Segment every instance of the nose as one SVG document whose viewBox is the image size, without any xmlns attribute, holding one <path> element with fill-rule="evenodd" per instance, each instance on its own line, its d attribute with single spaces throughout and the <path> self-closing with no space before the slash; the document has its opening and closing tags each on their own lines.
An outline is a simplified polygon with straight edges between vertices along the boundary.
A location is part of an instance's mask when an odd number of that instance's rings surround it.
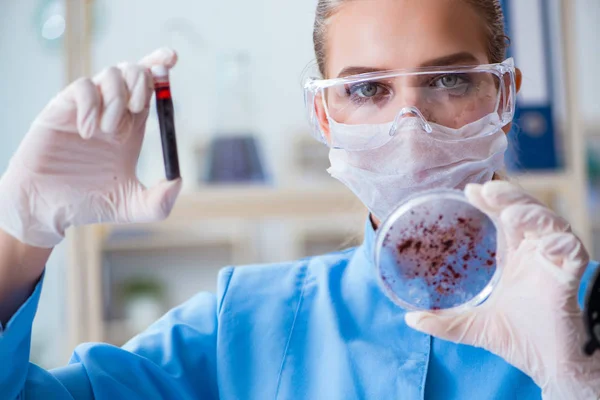
<svg viewBox="0 0 600 400">
<path fill-rule="evenodd" d="M 390 136 L 394 136 L 403 129 L 410 128 L 414 128 L 415 124 L 420 128 L 427 133 L 432 133 L 432 128 L 418 108 L 413 106 L 409 106 L 401 109 L 397 115 L 391 128 L 389 132 Z M 404 118 L 413 118 L 408 126 L 402 125 Z"/>
</svg>

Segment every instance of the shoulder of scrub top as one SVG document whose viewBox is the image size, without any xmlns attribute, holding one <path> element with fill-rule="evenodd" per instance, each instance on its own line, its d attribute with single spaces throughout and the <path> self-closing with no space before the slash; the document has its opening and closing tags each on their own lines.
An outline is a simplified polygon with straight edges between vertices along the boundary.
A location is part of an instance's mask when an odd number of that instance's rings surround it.
<svg viewBox="0 0 600 400">
<path fill-rule="evenodd" d="M 235 294 L 230 294 L 239 299 L 240 297 L 248 299 L 250 296 L 256 300 L 268 302 L 276 298 L 291 300 L 301 292 L 310 271 L 310 276 L 319 276 L 333 265 L 348 264 L 357 248 L 346 250 L 284 263 L 264 264 L 225 268 L 220 274 L 219 281 L 220 307 L 228 296 L 229 289 L 234 287 Z M 600 263 L 592 260 L 588 265 L 582 279 L 578 294 L 578 302 L 583 310 L 588 288 L 599 271 Z M 240 302 L 236 301 L 236 307 L 240 307 Z"/>
<path fill-rule="evenodd" d="M 598 270 L 600 264 L 596 261 L 591 261 L 588 266 L 583 276 L 580 287 L 578 297 L 578 303 L 583 310 L 588 287 L 593 284 L 593 280 L 595 277 Z"/>
<path fill-rule="evenodd" d="M 341 251 L 301 259 L 296 261 L 279 263 L 250 265 L 224 268 L 220 273 L 218 282 L 219 314 L 227 310 L 227 305 L 234 306 L 236 310 L 228 310 L 238 312 L 246 305 L 256 304 L 264 302 L 273 305 L 272 301 L 276 299 L 289 303 L 294 303 L 294 299 L 299 296 L 308 278 L 311 279 L 328 273 L 332 266 L 346 267 L 359 247 L 355 247 Z"/>
</svg>

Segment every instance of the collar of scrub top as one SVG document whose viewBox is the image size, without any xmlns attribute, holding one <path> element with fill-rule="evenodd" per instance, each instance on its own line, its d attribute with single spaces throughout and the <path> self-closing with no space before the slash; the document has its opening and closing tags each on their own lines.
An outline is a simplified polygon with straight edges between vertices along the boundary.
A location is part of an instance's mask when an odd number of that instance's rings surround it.
<svg viewBox="0 0 600 400">
<path fill-rule="evenodd" d="M 377 228 L 373 220 L 372 214 L 369 213 L 368 217 L 366 219 L 364 233 L 363 242 L 361 246 L 362 250 L 373 268 L 374 273 L 374 258 L 374 246 L 376 235 Z"/>
</svg>

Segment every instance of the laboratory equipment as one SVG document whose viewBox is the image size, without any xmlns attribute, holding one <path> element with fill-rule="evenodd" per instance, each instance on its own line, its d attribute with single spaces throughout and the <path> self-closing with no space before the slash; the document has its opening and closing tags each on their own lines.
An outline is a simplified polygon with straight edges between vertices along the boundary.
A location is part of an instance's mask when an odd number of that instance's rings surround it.
<svg viewBox="0 0 600 400">
<path fill-rule="evenodd" d="M 247 53 L 239 51 L 221 54 L 219 58 L 219 68 L 216 79 L 218 91 L 215 96 L 216 110 L 216 125 L 214 135 L 209 146 L 207 180 L 211 184 L 254 183 L 263 183 L 266 179 L 258 138 L 255 131 L 253 98 L 251 88 L 251 60 Z"/>
<path fill-rule="evenodd" d="M 487 299 L 498 282 L 502 271 L 503 239 L 497 226 L 493 219 L 468 202 L 463 192 L 456 190 L 431 190 L 409 198 L 398 206 L 380 228 L 375 243 L 375 263 L 379 282 L 390 299 L 404 309 L 414 311 L 437 311 L 458 312 L 478 305 Z"/>
<path fill-rule="evenodd" d="M 169 78 L 169 69 L 162 65 L 158 65 L 151 68 L 154 81 L 156 97 L 156 105 L 159 122 L 165 169 L 166 178 L 170 181 L 180 178 L 180 173 L 177 148 L 174 118 L 174 111 Z"/>
</svg>

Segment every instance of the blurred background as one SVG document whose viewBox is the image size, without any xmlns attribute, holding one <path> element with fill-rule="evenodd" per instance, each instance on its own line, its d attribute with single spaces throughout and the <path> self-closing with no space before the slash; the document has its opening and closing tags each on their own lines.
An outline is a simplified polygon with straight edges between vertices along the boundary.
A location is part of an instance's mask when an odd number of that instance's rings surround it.
<svg viewBox="0 0 600 400">
<path fill-rule="evenodd" d="M 0 0 L 0 50 L 5 62 L 0 64 L 0 145 L 0 166 L 4 169 L 33 119 L 53 95 L 74 79 L 124 61 L 135 61 L 160 46 L 176 48 L 181 59 L 172 76 L 180 161 L 185 188 L 171 216 L 165 223 L 135 226 L 96 226 L 74 230 L 51 256 L 32 341 L 32 360 L 48 369 L 65 363 L 77 342 L 104 341 L 120 345 L 170 308 L 202 290 L 215 291 L 217 271 L 224 266 L 283 261 L 337 250 L 360 243 L 366 212 L 350 193 L 325 173 L 328 166 L 327 149 L 310 137 L 303 106 L 302 75 L 313 61 L 312 28 L 316 0 L 293 2 L 274 0 L 173 0 L 165 3 L 154 0 Z M 525 75 L 507 163 L 514 179 L 571 221 L 576 231 L 600 260 L 600 80 L 596 77 L 600 67 L 600 0 L 505 0 L 508 33 L 512 39 L 511 54 Z M 138 170 L 142 182 L 152 185 L 165 176 L 155 107 L 152 108 Z"/>
</svg>

